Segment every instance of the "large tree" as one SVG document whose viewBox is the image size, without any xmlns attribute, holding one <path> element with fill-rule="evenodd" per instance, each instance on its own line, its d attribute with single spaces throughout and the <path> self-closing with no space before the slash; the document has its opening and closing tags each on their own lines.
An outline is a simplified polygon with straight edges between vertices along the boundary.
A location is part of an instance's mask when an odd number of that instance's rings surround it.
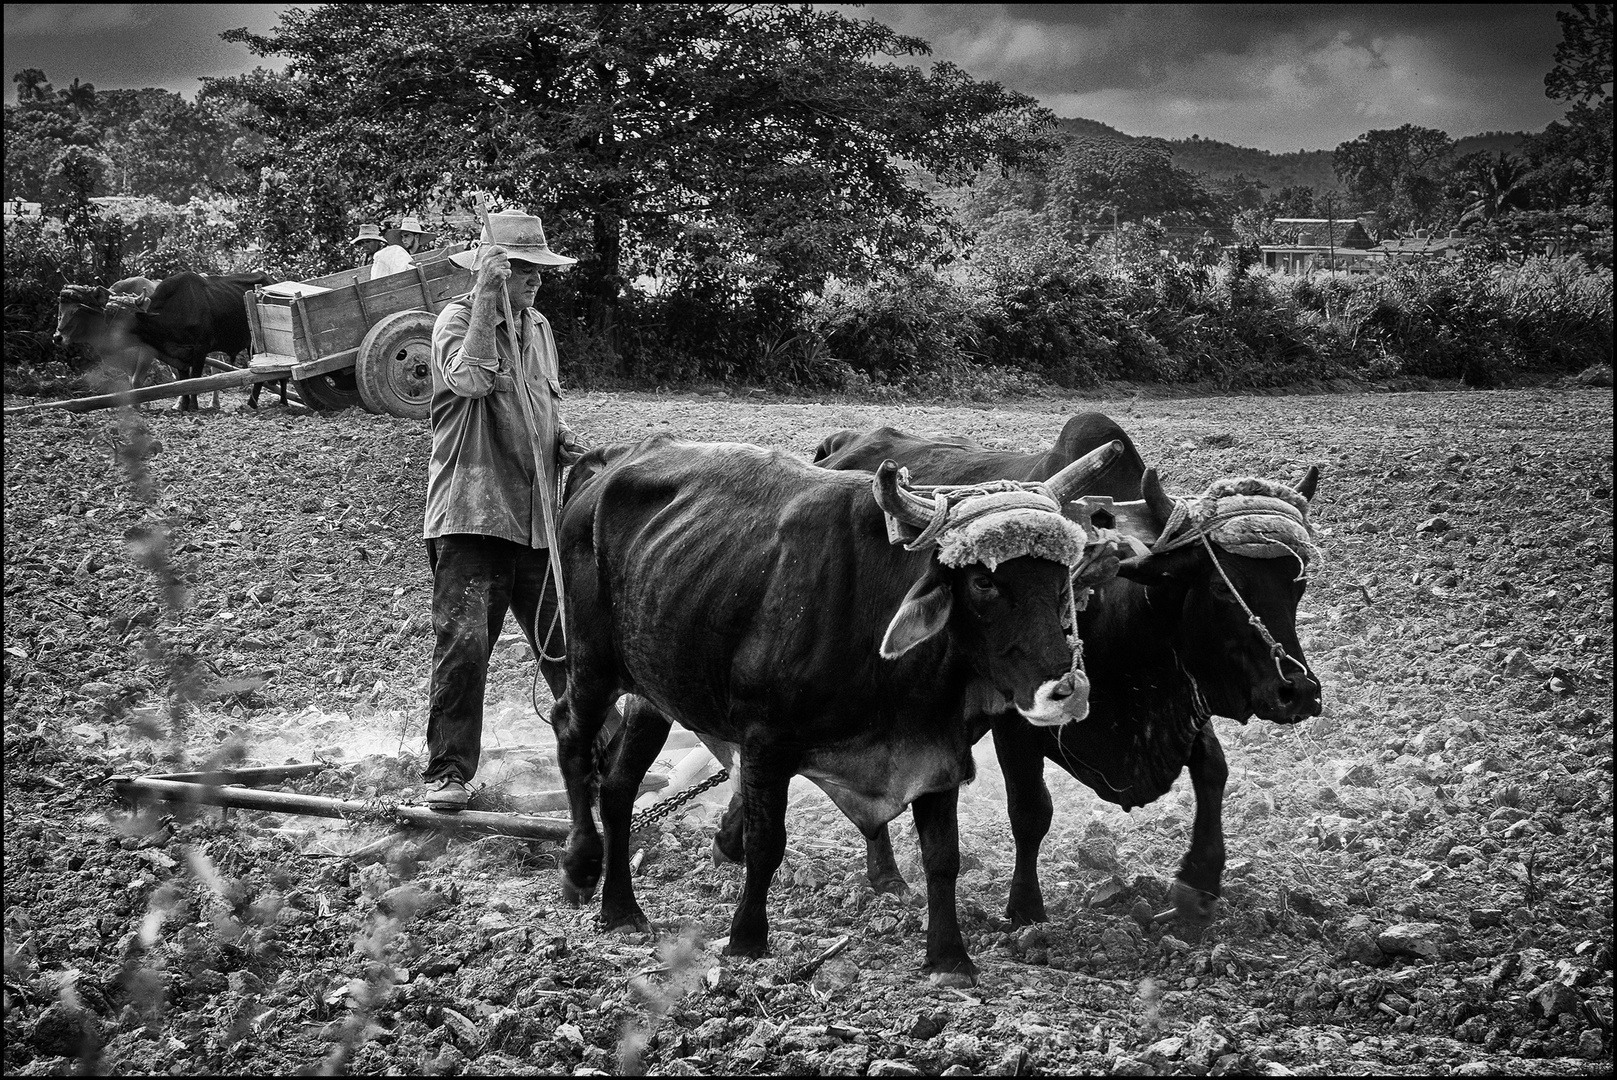
<svg viewBox="0 0 1617 1080">
<path fill-rule="evenodd" d="M 307 163 L 330 175 L 354 201 L 409 209 L 461 198 L 476 189 L 542 213 L 557 247 L 581 257 L 578 273 L 597 330 L 609 332 L 623 284 L 639 273 L 712 274 L 787 298 L 818 288 L 831 277 L 858 281 L 887 261 L 913 262 L 940 253 L 956 233 L 946 214 L 907 178 L 918 167 L 946 183 L 964 182 L 982 167 L 1020 168 L 1049 146 L 1042 132 L 1054 119 L 1029 98 L 971 78 L 944 61 L 922 69 L 876 62 L 880 56 L 926 56 L 925 42 L 811 6 L 699 4 L 335 5 L 286 12 L 270 34 L 226 33 L 261 54 L 290 57 L 286 74 L 215 82 L 212 89 L 255 105 L 267 143 L 264 166 Z"/>
<path fill-rule="evenodd" d="M 1146 138 L 1123 142 L 1107 139 L 1077 138 L 1070 143 L 1050 170 L 1049 197 L 1058 224 L 1085 231 L 1098 227 L 1157 218 L 1176 224 L 1211 224 L 1204 219 L 1212 209 L 1212 199 L 1198 177 L 1174 167 L 1171 148 L 1162 140 Z"/>
<path fill-rule="evenodd" d="M 1433 225 L 1443 205 L 1453 150 L 1453 140 L 1440 130 L 1406 124 L 1396 129 L 1373 130 L 1336 148 L 1332 161 L 1334 172 L 1346 184 L 1357 207 L 1374 211 L 1395 230 Z"/>
</svg>

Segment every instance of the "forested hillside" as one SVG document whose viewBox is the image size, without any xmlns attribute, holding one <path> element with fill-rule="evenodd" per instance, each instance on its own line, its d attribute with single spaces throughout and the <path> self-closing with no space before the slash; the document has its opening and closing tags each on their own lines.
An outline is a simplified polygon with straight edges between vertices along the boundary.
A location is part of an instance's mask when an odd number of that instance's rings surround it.
<svg viewBox="0 0 1617 1080">
<path fill-rule="evenodd" d="M 1190 173 L 1202 174 L 1212 180 L 1224 180 L 1238 176 L 1264 184 L 1271 190 L 1308 186 L 1318 196 L 1346 189 L 1333 172 L 1333 149 L 1318 149 L 1279 153 L 1194 136 L 1190 138 L 1161 140 L 1171 149 L 1174 167 Z M 1493 154 L 1515 152 L 1527 137 L 1527 133 L 1492 131 L 1454 139 L 1454 156 L 1459 157 L 1479 151 Z M 1133 142 L 1139 138 L 1097 121 L 1077 117 L 1060 119 L 1056 127 L 1063 136 Z"/>
</svg>

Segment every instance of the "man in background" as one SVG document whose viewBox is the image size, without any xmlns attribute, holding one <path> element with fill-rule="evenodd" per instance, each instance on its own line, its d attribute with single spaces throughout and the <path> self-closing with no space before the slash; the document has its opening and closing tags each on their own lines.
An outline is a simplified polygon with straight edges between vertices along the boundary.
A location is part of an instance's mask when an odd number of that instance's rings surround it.
<svg viewBox="0 0 1617 1080">
<path fill-rule="evenodd" d="M 413 216 L 405 216 L 399 224 L 400 243 L 388 245 L 377 251 L 374 257 L 372 278 L 374 279 L 409 270 L 414 264 L 414 255 L 422 250 L 426 236 L 419 219 Z"/>
<path fill-rule="evenodd" d="M 356 249 L 356 267 L 361 267 L 372 263 L 377 252 L 388 245 L 377 224 L 360 224 L 358 228 L 358 234 L 350 242 Z"/>
</svg>

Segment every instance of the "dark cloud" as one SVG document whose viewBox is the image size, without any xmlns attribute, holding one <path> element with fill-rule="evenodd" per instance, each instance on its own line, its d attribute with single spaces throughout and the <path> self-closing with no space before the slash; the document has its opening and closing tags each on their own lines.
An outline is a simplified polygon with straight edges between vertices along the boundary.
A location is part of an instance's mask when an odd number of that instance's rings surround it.
<svg viewBox="0 0 1617 1080">
<path fill-rule="evenodd" d="M 851 18 L 873 18 L 931 43 L 934 59 L 950 60 L 975 76 L 1033 96 L 1062 116 L 1085 116 L 1136 134 L 1182 137 L 1194 134 L 1274 150 L 1332 147 L 1372 128 L 1414 123 L 1462 135 L 1488 130 L 1538 130 L 1565 111 L 1542 93 L 1560 31 L 1551 5 L 1197 5 L 875 5 L 859 8 L 831 5 Z M 222 30 L 243 25 L 265 32 L 290 5 L 7 4 L 4 29 L 7 100 L 16 96 L 9 76 L 26 67 L 42 68 L 58 87 L 77 77 L 101 88 L 156 86 L 194 93 L 200 77 L 233 74 L 261 65 L 279 70 L 285 63 L 218 40 Z"/>
<path fill-rule="evenodd" d="M 1485 130 L 1538 130 L 1565 110 L 1543 96 L 1543 82 L 1561 34 L 1550 5 L 883 5 L 844 10 L 850 17 L 872 17 L 932 43 L 934 59 L 951 60 L 975 76 L 1030 94 L 1063 116 L 1083 115 L 1134 133 L 1179 137 L 1194 133 L 1274 150 L 1333 146 L 1372 127 L 1416 123 L 1463 135 Z"/>
</svg>

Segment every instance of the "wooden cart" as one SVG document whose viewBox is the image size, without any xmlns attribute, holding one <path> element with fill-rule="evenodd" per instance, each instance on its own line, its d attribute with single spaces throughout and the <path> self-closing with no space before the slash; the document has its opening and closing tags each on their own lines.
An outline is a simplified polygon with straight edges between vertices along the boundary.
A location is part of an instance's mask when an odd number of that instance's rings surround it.
<svg viewBox="0 0 1617 1080">
<path fill-rule="evenodd" d="M 449 247 L 422 253 L 411 270 L 372 280 L 369 265 L 297 283 L 289 290 L 260 287 L 245 296 L 252 337 L 251 370 L 258 376 L 284 375 L 293 379 L 303 401 L 314 409 L 342 409 L 357 404 L 372 412 L 419 419 L 428 416 L 431 393 L 431 334 L 437 313 L 452 299 L 471 290 L 474 273 L 448 260 Z"/>
</svg>

